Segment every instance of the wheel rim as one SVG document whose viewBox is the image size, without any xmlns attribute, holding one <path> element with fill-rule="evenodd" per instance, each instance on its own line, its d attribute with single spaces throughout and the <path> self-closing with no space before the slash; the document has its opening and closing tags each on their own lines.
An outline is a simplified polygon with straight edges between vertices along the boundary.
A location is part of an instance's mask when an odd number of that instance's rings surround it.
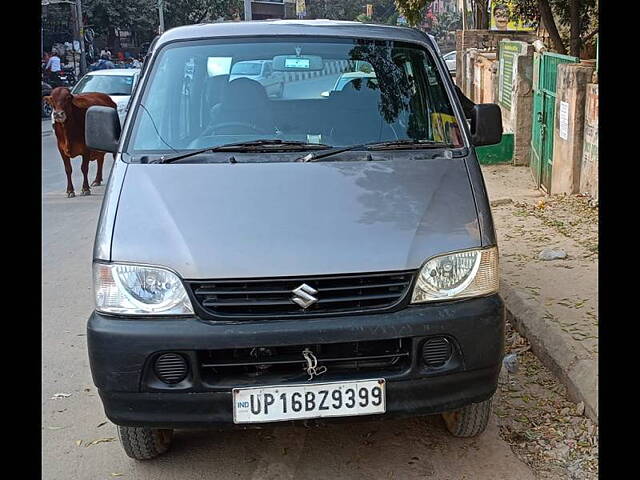
<svg viewBox="0 0 640 480">
<path fill-rule="evenodd" d="M 42 108 L 43 116 L 43 117 L 47 117 L 51 115 L 52 109 L 52 108 L 48 103 L 43 100 Z"/>
</svg>

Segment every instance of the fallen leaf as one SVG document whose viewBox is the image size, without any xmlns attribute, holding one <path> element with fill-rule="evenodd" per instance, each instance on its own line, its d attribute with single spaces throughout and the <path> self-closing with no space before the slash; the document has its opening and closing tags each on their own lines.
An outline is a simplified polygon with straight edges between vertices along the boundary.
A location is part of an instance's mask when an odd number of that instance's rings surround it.
<svg viewBox="0 0 640 480">
<path fill-rule="evenodd" d="M 122 473 L 111 473 L 111 476 L 116 477 L 124 476 L 124 474 Z"/>
<path fill-rule="evenodd" d="M 108 438 L 103 438 L 95 440 L 94 440 L 86 445 L 85 446 L 87 447 L 101 443 L 105 443 L 115 441 L 115 438 L 113 437 L 106 437 Z"/>
<path fill-rule="evenodd" d="M 56 393 L 50 398 L 52 399 L 56 399 L 67 398 L 71 396 L 71 394 L 69 393 Z"/>
<path fill-rule="evenodd" d="M 99 428 L 107 423 L 106 421 L 104 422 L 103 422 L 99 424 L 98 424 L 96 428 Z"/>
<path fill-rule="evenodd" d="M 82 444 L 82 440 L 78 440 L 75 442 L 77 446 L 80 446 Z"/>
</svg>

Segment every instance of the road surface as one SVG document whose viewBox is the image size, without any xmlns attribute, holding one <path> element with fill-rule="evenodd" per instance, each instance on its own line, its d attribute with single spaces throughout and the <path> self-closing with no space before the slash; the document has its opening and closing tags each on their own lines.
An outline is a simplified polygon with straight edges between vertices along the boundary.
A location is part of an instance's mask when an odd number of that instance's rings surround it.
<svg viewBox="0 0 640 480">
<path fill-rule="evenodd" d="M 92 244 L 104 187 L 94 187 L 91 196 L 66 199 L 66 180 L 63 167 L 49 123 L 44 120 L 42 140 L 43 163 L 42 350 L 42 478 L 49 480 L 104 480 L 116 478 L 141 480 L 216 479 L 405 479 L 534 479 L 533 472 L 515 457 L 508 445 L 500 439 L 494 416 L 486 433 L 475 439 L 455 439 L 447 435 L 440 417 L 434 417 L 309 428 L 283 427 L 241 431 L 177 431 L 171 452 L 153 461 L 137 462 L 127 457 L 119 445 L 115 426 L 107 420 L 91 379 L 86 348 L 86 320 L 92 310 L 91 271 Z M 81 185 L 80 158 L 73 161 L 75 187 L 78 192 Z M 107 176 L 113 161 L 109 154 L 104 165 Z M 91 163 L 90 180 L 95 173 L 95 162 Z M 71 396 L 51 399 L 58 392 Z"/>
</svg>

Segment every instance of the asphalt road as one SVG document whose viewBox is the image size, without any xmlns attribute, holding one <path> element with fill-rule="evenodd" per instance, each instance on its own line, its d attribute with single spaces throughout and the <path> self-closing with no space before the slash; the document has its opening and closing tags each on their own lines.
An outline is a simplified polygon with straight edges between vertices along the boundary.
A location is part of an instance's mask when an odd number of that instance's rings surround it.
<svg viewBox="0 0 640 480">
<path fill-rule="evenodd" d="M 85 323 L 92 309 L 91 276 L 92 243 L 104 187 L 94 187 L 91 196 L 66 198 L 66 182 L 62 162 L 56 149 L 54 136 L 46 133 L 50 126 L 43 122 L 42 149 L 43 154 L 42 373 L 42 478 L 49 480 L 104 480 L 116 478 L 145 480 L 208 479 L 278 479 L 291 478 L 312 479 L 338 478 L 359 479 L 534 479 L 531 470 L 516 458 L 506 443 L 500 439 L 494 416 L 486 433 L 474 439 L 454 439 L 447 434 L 440 417 L 432 417 L 309 428 L 283 427 L 241 431 L 177 431 L 171 452 L 154 461 L 137 462 L 128 458 L 119 445 L 115 426 L 107 420 L 91 379 L 86 348 Z M 79 192 L 81 183 L 80 158 L 73 159 L 74 184 Z M 110 154 L 105 163 L 106 175 L 112 163 Z M 51 399 L 57 393 L 70 394 L 67 398 Z M 95 166 L 92 161 L 90 176 L 95 175 Z"/>
</svg>

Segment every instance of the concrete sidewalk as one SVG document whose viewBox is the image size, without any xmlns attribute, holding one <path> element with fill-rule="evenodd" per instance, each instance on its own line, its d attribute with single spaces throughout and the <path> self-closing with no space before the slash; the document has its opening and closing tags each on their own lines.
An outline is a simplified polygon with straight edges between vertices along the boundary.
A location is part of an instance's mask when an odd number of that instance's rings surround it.
<svg viewBox="0 0 640 480">
<path fill-rule="evenodd" d="M 529 168 L 506 165 L 487 165 L 482 168 L 490 199 L 500 249 L 501 283 L 500 291 L 506 305 L 508 318 L 515 328 L 530 341 L 532 350 L 566 387 L 571 400 L 584 405 L 584 411 L 596 424 L 598 415 L 597 383 L 598 375 L 598 322 L 597 307 L 598 227 L 598 209 L 590 207 L 587 198 L 576 196 L 547 196 L 535 189 Z M 566 258 L 551 260 L 541 260 L 539 254 L 546 248 L 560 249 L 566 253 Z"/>
</svg>

